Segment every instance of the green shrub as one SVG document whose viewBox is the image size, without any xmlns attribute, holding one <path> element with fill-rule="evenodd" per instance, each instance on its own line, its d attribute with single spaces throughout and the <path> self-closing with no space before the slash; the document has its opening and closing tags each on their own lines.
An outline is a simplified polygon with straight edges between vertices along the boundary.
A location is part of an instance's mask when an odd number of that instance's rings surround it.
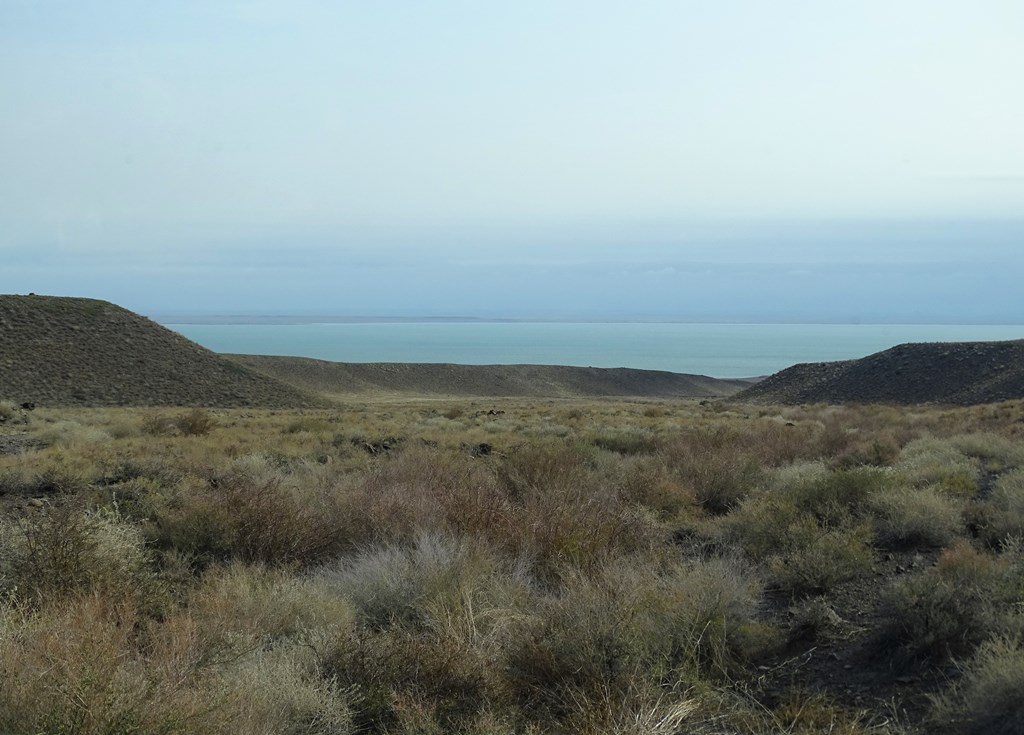
<svg viewBox="0 0 1024 735">
<path fill-rule="evenodd" d="M 935 567 L 899 581 L 883 595 L 881 608 L 887 619 L 886 638 L 901 645 L 909 655 L 942 658 L 970 653 L 978 644 L 995 635 L 1016 632 L 1023 620 L 1013 614 L 1014 607 L 1024 604 L 1024 555 L 1014 548 L 999 557 L 978 551 L 964 541 L 943 552 Z"/>
<path fill-rule="evenodd" d="M 1024 678 L 1024 649 L 1019 638 L 999 638 L 983 644 L 966 666 L 960 681 L 951 692 L 938 700 L 935 714 L 937 729 L 967 735 L 1013 735 L 1024 731 Z"/>
<path fill-rule="evenodd" d="M 4 400 L 5 401 L 0 401 L 0 424 L 6 423 L 14 420 L 18 415 L 17 409 L 16 405 L 12 402 Z"/>
<path fill-rule="evenodd" d="M 929 487 L 904 487 L 876 493 L 870 501 L 874 522 L 876 539 L 881 543 L 892 547 L 925 546 L 939 547 L 948 545 L 961 534 L 963 527 L 961 519 L 962 503 Z"/>
<path fill-rule="evenodd" d="M 969 497 L 977 493 L 980 471 L 977 459 L 968 456 L 961 451 L 953 441 L 924 436 L 907 444 L 896 467 L 915 486 L 932 486 L 957 497 Z"/>
<path fill-rule="evenodd" d="M 773 585 L 790 594 L 822 593 L 842 582 L 865 575 L 872 569 L 874 558 L 870 545 L 871 529 L 867 523 L 854 520 L 848 506 L 853 498 L 858 505 L 861 501 L 861 487 L 847 478 L 840 482 L 830 482 L 831 475 L 791 487 L 789 492 L 765 490 L 748 497 L 737 510 L 722 519 L 721 528 L 726 540 L 737 543 L 753 559 L 766 567 Z M 817 509 L 811 499 L 820 497 L 822 505 Z M 820 510 L 822 518 L 816 516 L 813 510 Z M 807 477 L 814 478 L 817 473 L 809 473 Z"/>
<path fill-rule="evenodd" d="M 768 567 L 773 583 L 783 591 L 793 594 L 816 594 L 829 591 L 839 584 L 869 574 L 873 567 L 874 555 L 870 547 L 871 529 L 867 524 L 825 530 L 805 516 L 787 528 L 784 549 L 768 558 Z"/>
<path fill-rule="evenodd" d="M 976 433 L 955 436 L 950 441 L 957 449 L 967 456 L 976 458 L 982 461 L 987 471 L 992 472 L 1001 472 L 1024 465 L 1024 443 L 1019 440 L 1014 440 L 998 434 L 988 433 Z"/>
<path fill-rule="evenodd" d="M 1010 537 L 1024 536 L 1024 468 L 1011 471 L 1003 475 L 996 480 L 989 495 L 972 509 L 973 523 L 982 539 L 996 547 Z"/>
<path fill-rule="evenodd" d="M 792 501 L 801 512 L 811 514 L 825 527 L 847 526 L 851 521 L 865 517 L 869 498 L 873 495 L 888 490 L 892 484 L 891 474 L 884 469 L 869 467 L 835 470 L 827 474 L 801 482 L 796 482 L 782 491 Z"/>
</svg>

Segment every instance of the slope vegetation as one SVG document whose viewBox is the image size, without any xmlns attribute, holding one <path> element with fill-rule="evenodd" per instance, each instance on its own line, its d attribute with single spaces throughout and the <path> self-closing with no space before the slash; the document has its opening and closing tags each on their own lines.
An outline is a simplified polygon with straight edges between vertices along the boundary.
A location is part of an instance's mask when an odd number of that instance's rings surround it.
<svg viewBox="0 0 1024 735">
<path fill-rule="evenodd" d="M 143 317 L 108 302 L 82 298 L 0 295 L 0 398 L 49 405 L 171 405 L 219 407 L 258 406 L 276 408 L 321 405 L 321 399 L 224 358 Z"/>
<path fill-rule="evenodd" d="M 857 360 L 800 364 L 775 374 L 737 394 L 738 399 L 782 403 L 851 402 L 903 404 L 932 403 L 972 405 L 1024 397 L 1024 340 L 995 342 L 921 343 L 904 344 Z"/>
<path fill-rule="evenodd" d="M 296 357 L 228 355 L 238 363 L 303 389 L 328 394 L 386 393 L 400 395 L 449 395 L 507 397 L 589 397 L 612 396 L 661 397 L 704 397 L 732 395 L 748 385 L 749 381 L 716 379 L 704 376 L 623 368 L 593 368 L 540 365 L 469 365 L 414 363 L 339 363 Z"/>
</svg>

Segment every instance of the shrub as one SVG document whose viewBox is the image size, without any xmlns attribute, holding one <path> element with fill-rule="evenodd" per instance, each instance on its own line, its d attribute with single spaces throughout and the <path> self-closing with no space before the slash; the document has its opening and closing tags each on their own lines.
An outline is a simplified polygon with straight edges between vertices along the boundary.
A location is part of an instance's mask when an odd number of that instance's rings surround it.
<svg viewBox="0 0 1024 735">
<path fill-rule="evenodd" d="M 1015 631 L 1022 621 L 1012 614 L 1013 608 L 1024 603 L 1024 555 L 1012 548 L 1000 558 L 979 551 L 962 541 L 943 553 L 934 568 L 897 582 L 882 598 L 882 610 L 887 619 L 885 638 L 902 645 L 909 655 L 941 658 L 969 653 L 980 643 L 995 635 Z"/>
<path fill-rule="evenodd" d="M 212 478 L 208 484 L 183 482 L 167 497 L 154 501 L 154 517 L 149 526 L 150 537 L 163 548 L 172 548 L 207 562 L 233 558 L 269 564 L 313 564 L 323 560 L 352 542 L 353 522 L 327 487 L 295 486 L 285 472 L 265 456 L 251 455 L 236 460 L 225 476 Z"/>
<path fill-rule="evenodd" d="M 967 456 L 980 459 L 988 472 L 1002 472 L 1006 470 L 1021 467 L 1024 463 L 1024 444 L 1020 440 L 1015 441 L 999 434 L 987 433 L 976 433 L 955 436 L 950 441 L 957 449 Z"/>
<path fill-rule="evenodd" d="M 7 522 L 0 526 L 0 585 L 17 598 L 38 606 L 55 599 L 85 594 L 100 594 L 116 600 L 132 600 L 135 605 L 148 609 L 165 605 L 164 593 L 150 567 L 150 561 L 138 529 L 108 512 L 85 512 L 64 504 L 44 507 L 19 524 Z"/>
<path fill-rule="evenodd" d="M 935 719 L 940 729 L 970 735 L 1013 735 L 1024 730 L 1024 698 L 1020 697 L 1024 689 L 1024 649 L 1019 638 L 999 638 L 983 644 L 967 664 L 960 681 L 950 693 L 938 699 Z"/>
<path fill-rule="evenodd" d="M 879 542 L 896 547 L 904 547 L 918 545 L 939 547 L 949 545 L 964 530 L 961 518 L 962 504 L 945 494 L 940 493 L 929 487 L 918 488 L 908 487 L 875 493 L 870 500 L 876 536 Z"/>
<path fill-rule="evenodd" d="M 744 567 L 731 560 L 713 559 L 707 561 L 672 565 L 659 572 L 650 568 L 649 562 L 618 561 L 605 567 L 592 576 L 566 577 L 563 593 L 542 600 L 536 615 L 529 619 L 508 653 L 506 675 L 511 691 L 525 712 L 542 724 L 548 717 L 564 722 L 608 699 L 616 700 L 646 686 L 669 682 L 692 686 L 707 677 L 725 676 L 746 653 L 737 649 L 734 631 L 750 622 L 761 586 Z"/>
<path fill-rule="evenodd" d="M 783 591 L 794 594 L 816 594 L 826 592 L 843 582 L 867 575 L 873 567 L 874 556 L 869 544 L 871 533 L 869 526 L 863 525 L 825 530 L 805 517 L 786 529 L 787 536 L 785 550 L 769 557 L 768 567 L 773 583 Z"/>
<path fill-rule="evenodd" d="M 393 625 L 415 626 L 424 623 L 429 608 L 454 604 L 478 576 L 493 572 L 493 561 L 474 551 L 467 544 L 433 535 L 421 535 L 410 548 L 393 545 L 376 547 L 322 569 L 321 574 L 331 586 L 352 603 L 362 623 L 373 628 L 384 628 Z"/>
<path fill-rule="evenodd" d="M 9 401 L 4 400 L 0 402 L 0 424 L 11 421 L 17 417 L 17 409 L 14 403 Z"/>
<path fill-rule="evenodd" d="M 221 703 L 217 687 L 207 687 L 206 668 L 188 635 L 174 639 L 173 647 L 149 637 L 147 623 L 130 603 L 96 594 L 65 600 L 30 613 L 0 604 L 0 668 L 4 673 L 4 686 L 0 688 L 0 732 L 79 733 L 83 735 L 153 732 L 176 734 L 213 732 L 205 727 Z M 137 646 L 140 639 L 153 644 L 144 655 Z"/>
<path fill-rule="evenodd" d="M 624 455 L 651 454 L 657 452 L 660 447 L 660 442 L 653 433 L 639 429 L 629 431 L 621 430 L 610 432 L 606 432 L 593 436 L 592 443 L 598 448 Z"/>
<path fill-rule="evenodd" d="M 144 433 L 154 435 L 168 435 L 201 436 L 210 432 L 216 424 L 215 420 L 211 414 L 202 408 L 196 408 L 186 413 L 174 416 L 169 416 L 158 414 L 152 414 L 145 417 L 142 423 L 142 429 Z"/>
<path fill-rule="evenodd" d="M 761 476 L 761 468 L 754 459 L 736 451 L 726 450 L 724 446 L 717 446 L 718 439 L 711 442 L 711 447 L 698 443 L 675 442 L 667 447 L 664 454 L 666 464 L 686 487 L 690 488 L 703 508 L 713 514 L 724 514 L 736 506 L 757 484 Z"/>
<path fill-rule="evenodd" d="M 862 576 L 872 569 L 874 557 L 868 543 L 871 537 L 870 527 L 864 523 L 826 528 L 820 525 L 812 515 L 801 512 L 789 499 L 760 494 L 750 498 L 736 511 L 723 519 L 722 529 L 727 539 L 738 543 L 750 557 L 764 565 L 768 571 L 773 585 L 789 594 L 822 593 L 842 582 Z"/>
<path fill-rule="evenodd" d="M 932 437 L 926 437 L 912 441 L 906 446 L 896 467 L 903 474 L 916 486 L 933 486 L 947 493 L 960 497 L 969 497 L 977 492 L 978 480 L 980 474 L 977 460 L 969 457 L 959 450 L 953 442 Z"/>
<path fill-rule="evenodd" d="M 985 541 L 994 546 L 998 545 L 1008 538 L 1024 535 L 1024 468 L 1011 471 L 1003 475 L 996 480 L 988 497 L 976 505 L 972 510 L 974 524 L 979 534 Z"/>
<path fill-rule="evenodd" d="M 642 459 L 625 466 L 620 488 L 620 494 L 623 501 L 629 505 L 638 504 L 653 511 L 659 518 L 669 521 L 685 521 L 701 515 L 701 509 L 694 492 L 682 484 L 680 479 L 655 460 Z"/>
<path fill-rule="evenodd" d="M 887 491 L 891 486 L 891 476 L 886 470 L 872 467 L 860 467 L 835 471 L 801 482 L 796 482 L 783 490 L 800 511 L 813 515 L 825 527 L 843 526 L 866 515 L 869 497 Z"/>
<path fill-rule="evenodd" d="M 290 638 L 305 643 L 346 633 L 353 627 L 356 615 L 352 605 L 332 587 L 319 578 L 306 578 L 278 569 L 234 563 L 226 567 L 210 569 L 204 574 L 201 585 L 192 592 L 188 601 L 188 608 L 198 632 L 208 645 L 228 646 L 237 644 L 265 647 Z"/>
</svg>

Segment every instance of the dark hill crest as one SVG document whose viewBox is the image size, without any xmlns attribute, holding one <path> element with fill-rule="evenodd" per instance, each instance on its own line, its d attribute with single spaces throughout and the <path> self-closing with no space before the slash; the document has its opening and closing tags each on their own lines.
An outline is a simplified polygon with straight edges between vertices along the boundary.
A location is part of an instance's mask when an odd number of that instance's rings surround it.
<svg viewBox="0 0 1024 735">
<path fill-rule="evenodd" d="M 219 407 L 261 406 L 275 409 L 322 405 L 322 400 L 220 356 L 146 318 L 106 301 L 69 297 L 0 295 L 0 398 L 43 405 L 166 405 Z"/>
<path fill-rule="evenodd" d="M 1024 398 L 1024 340 L 1006 341 L 938 343 L 906 343 L 859 359 L 833 362 L 799 364 L 771 376 L 738 394 L 736 399 L 783 403 L 878 403 L 909 404 L 928 403 L 969 405 Z"/>
</svg>

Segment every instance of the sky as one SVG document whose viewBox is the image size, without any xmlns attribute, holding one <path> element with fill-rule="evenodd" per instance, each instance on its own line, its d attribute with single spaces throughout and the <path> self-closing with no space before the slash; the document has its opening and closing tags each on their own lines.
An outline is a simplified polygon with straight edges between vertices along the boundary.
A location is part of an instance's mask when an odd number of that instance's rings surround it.
<svg viewBox="0 0 1024 735">
<path fill-rule="evenodd" d="M 777 321 L 1024 323 L 1024 116 L 1024 5 L 1017 0 L 731 0 L 404 2 L 178 0 L 174 2 L 2 0 L 0 15 L 0 292 L 92 296 L 150 314 L 302 314 Z"/>
</svg>

